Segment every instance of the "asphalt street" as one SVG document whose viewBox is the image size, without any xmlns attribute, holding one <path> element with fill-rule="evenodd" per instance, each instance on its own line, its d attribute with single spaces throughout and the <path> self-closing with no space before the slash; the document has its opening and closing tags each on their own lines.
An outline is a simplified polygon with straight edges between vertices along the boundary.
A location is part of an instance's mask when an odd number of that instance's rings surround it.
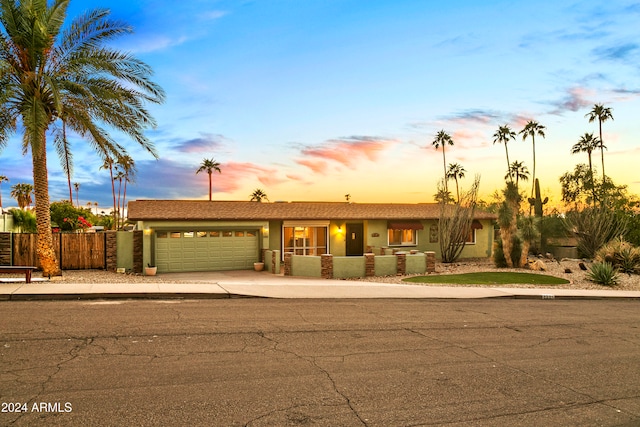
<svg viewBox="0 0 640 427">
<path fill-rule="evenodd" d="M 451 300 L 281 300 L 255 299 L 0 302 L 2 317 L 0 324 L 0 425 L 25 426 L 182 426 L 424 426 L 433 425 L 462 426 L 640 426 L 640 302 L 636 300 L 529 300 L 511 299 Z"/>
</svg>

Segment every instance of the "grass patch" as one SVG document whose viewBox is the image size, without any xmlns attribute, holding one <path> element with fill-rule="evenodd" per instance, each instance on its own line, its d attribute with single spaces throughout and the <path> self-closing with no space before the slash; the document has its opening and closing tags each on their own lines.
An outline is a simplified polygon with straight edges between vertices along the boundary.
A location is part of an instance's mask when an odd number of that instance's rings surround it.
<svg viewBox="0 0 640 427">
<path fill-rule="evenodd" d="M 554 285 L 571 283 L 568 280 L 552 276 L 532 273 L 504 272 L 475 272 L 477 273 L 450 274 L 419 276 L 403 279 L 403 281 L 417 283 L 457 284 L 484 285 L 526 284 L 541 285 Z"/>
</svg>

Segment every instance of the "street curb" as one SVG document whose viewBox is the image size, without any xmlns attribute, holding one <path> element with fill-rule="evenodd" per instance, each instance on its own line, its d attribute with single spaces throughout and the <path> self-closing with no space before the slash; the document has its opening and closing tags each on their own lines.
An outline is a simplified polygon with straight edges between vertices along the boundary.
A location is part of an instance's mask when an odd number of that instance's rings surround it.
<svg viewBox="0 0 640 427">
<path fill-rule="evenodd" d="M 72 293 L 68 294 L 24 294 L 4 295 L 0 296 L 0 301 L 59 301 L 108 299 L 113 300 L 119 299 L 123 300 L 134 299 L 138 300 L 145 299 L 153 300 L 172 299 L 229 299 L 252 298 L 264 298 L 247 295 L 223 293 L 90 293 L 92 294 L 81 293 L 75 294 Z"/>
</svg>

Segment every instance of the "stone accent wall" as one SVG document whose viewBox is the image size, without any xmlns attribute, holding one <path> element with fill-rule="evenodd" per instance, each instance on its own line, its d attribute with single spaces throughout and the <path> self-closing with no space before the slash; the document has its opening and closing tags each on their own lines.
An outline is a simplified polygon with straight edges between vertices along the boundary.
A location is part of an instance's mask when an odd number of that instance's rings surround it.
<svg viewBox="0 0 640 427">
<path fill-rule="evenodd" d="M 375 255 L 372 253 L 366 253 L 364 254 L 365 258 L 365 275 L 366 277 L 370 277 L 375 276 Z"/>
<path fill-rule="evenodd" d="M 327 279 L 333 279 L 333 254 L 322 254 L 321 257 L 321 277 Z"/>
<path fill-rule="evenodd" d="M 427 251 L 426 253 L 425 251 L 426 268 L 426 272 L 429 273 L 435 273 L 436 269 L 435 270 L 436 258 L 435 252 L 431 251 Z"/>
<path fill-rule="evenodd" d="M 284 255 L 284 275 L 287 276 L 291 276 L 292 274 L 292 261 L 293 253 L 291 252 L 285 252 Z"/>
<path fill-rule="evenodd" d="M 7 232 L 2 232 L 4 233 L 0 233 L 0 265 L 12 265 L 11 246 L 11 233 Z"/>
<path fill-rule="evenodd" d="M 106 270 L 111 271 L 117 271 L 117 231 L 105 231 L 105 238 Z"/>
<path fill-rule="evenodd" d="M 143 270 L 143 230 L 135 230 L 133 236 L 133 272 L 135 273 L 142 274 Z"/>
<path fill-rule="evenodd" d="M 397 254 L 396 252 L 397 262 L 397 273 L 398 275 L 402 275 L 406 274 L 406 253 L 402 252 L 398 252 Z"/>
<path fill-rule="evenodd" d="M 260 259 L 259 261 L 264 263 L 268 262 L 266 260 L 266 253 L 268 249 L 264 248 L 261 249 Z"/>
</svg>

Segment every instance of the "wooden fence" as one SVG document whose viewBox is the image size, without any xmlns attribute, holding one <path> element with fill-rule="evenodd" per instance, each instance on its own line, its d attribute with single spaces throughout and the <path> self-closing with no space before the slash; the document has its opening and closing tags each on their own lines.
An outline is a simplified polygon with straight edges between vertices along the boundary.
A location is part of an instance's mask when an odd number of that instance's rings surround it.
<svg viewBox="0 0 640 427">
<path fill-rule="evenodd" d="M 53 235 L 53 241 L 57 256 L 60 261 L 60 267 L 64 270 L 91 269 L 106 269 L 106 237 L 105 233 L 93 233 L 71 234 L 62 233 Z M 37 234 L 25 233 L 12 233 L 12 264 L 18 266 L 22 265 L 26 266 L 28 265 L 40 267 L 36 254 Z"/>
</svg>

